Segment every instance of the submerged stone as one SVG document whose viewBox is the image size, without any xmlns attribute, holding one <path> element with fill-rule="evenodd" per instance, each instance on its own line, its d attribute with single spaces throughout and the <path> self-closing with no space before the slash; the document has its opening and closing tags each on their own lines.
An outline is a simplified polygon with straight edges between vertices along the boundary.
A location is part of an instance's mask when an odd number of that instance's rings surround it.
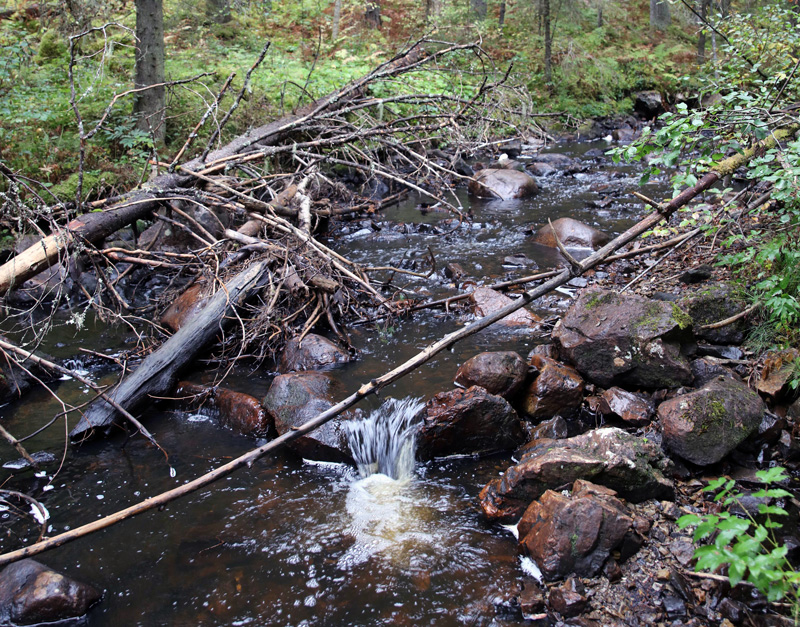
<svg viewBox="0 0 800 627">
<path fill-rule="evenodd" d="M 194 410 L 204 408 L 217 417 L 220 424 L 244 435 L 253 435 L 260 436 L 265 435 L 272 429 L 272 422 L 258 399 L 247 394 L 219 387 L 209 387 L 186 382 L 179 382 L 175 395 L 189 407 Z"/>
<path fill-rule="evenodd" d="M 474 312 L 478 317 L 484 317 L 494 313 L 504 307 L 513 302 L 511 298 L 492 289 L 487 287 L 479 287 L 470 293 L 470 302 L 472 303 Z M 494 326 L 507 327 L 535 327 L 542 319 L 538 316 L 530 312 L 523 307 L 496 322 Z"/>
<path fill-rule="evenodd" d="M 327 369 L 350 361 L 351 357 L 348 353 L 333 342 L 321 336 L 312 333 L 307 335 L 303 339 L 293 338 L 286 343 L 279 364 L 279 372 L 284 373 L 299 371 Z"/>
</svg>

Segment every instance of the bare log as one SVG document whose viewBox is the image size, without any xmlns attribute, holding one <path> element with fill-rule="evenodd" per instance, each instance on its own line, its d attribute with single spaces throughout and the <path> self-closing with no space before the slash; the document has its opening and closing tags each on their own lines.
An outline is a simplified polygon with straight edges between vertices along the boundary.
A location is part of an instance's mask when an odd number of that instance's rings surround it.
<svg viewBox="0 0 800 627">
<path fill-rule="evenodd" d="M 152 395 L 163 395 L 173 387 L 179 374 L 230 322 L 236 308 L 240 306 L 262 285 L 267 272 L 268 261 L 262 261 L 246 268 L 225 284 L 204 306 L 199 312 L 157 350 L 146 358 L 132 374 L 124 378 L 108 395 L 113 400 L 114 405 L 100 397 L 89 405 L 82 418 L 70 433 L 72 439 L 87 437 L 95 430 L 109 428 L 121 414 L 115 406 L 121 406 L 128 412 L 133 412 Z"/>
</svg>

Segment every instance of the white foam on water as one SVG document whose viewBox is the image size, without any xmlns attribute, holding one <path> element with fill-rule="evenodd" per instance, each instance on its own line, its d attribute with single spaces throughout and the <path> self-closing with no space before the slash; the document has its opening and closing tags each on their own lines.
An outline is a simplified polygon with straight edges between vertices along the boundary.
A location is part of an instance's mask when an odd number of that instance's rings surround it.
<svg viewBox="0 0 800 627">
<path fill-rule="evenodd" d="M 545 583 L 544 582 L 543 576 L 538 566 L 530 557 L 525 556 L 520 558 L 520 565 L 523 571 L 537 580 L 541 584 Z"/>
</svg>

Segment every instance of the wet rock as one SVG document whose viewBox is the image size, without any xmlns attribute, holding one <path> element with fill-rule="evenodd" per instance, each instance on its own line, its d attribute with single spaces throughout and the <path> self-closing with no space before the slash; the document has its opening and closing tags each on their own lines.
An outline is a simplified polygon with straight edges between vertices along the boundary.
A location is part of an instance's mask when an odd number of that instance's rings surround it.
<svg viewBox="0 0 800 627">
<path fill-rule="evenodd" d="M 483 317 L 493 313 L 511 303 L 513 299 L 487 287 L 479 287 L 470 294 L 470 302 L 472 303 L 474 312 L 478 317 Z M 507 316 L 501 320 L 495 323 L 495 326 L 508 327 L 534 327 L 541 321 L 540 317 L 522 308 Z"/>
<path fill-rule="evenodd" d="M 551 334 L 560 345 L 560 354 L 575 366 L 582 375 L 594 383 L 607 388 L 617 385 L 651 388 L 669 388 L 692 383 L 693 377 L 688 361 L 681 353 L 682 344 L 691 341 L 691 321 L 676 304 L 650 300 L 637 296 L 620 295 L 614 292 L 597 288 L 590 288 L 582 291 Z"/>
<path fill-rule="evenodd" d="M 589 577 L 597 575 L 613 551 L 622 545 L 626 535 L 639 533 L 634 530 L 634 518 L 612 490 L 586 481 L 579 480 L 574 483 L 571 496 L 567 496 L 560 492 L 548 490 L 528 507 L 518 525 L 521 547 L 538 565 L 545 579 L 551 581 L 572 574 Z M 563 611 L 553 608 L 563 615 Z"/>
<path fill-rule="evenodd" d="M 554 344 L 549 343 L 545 344 L 541 344 L 534 347 L 528 354 L 528 359 L 531 360 L 536 355 L 553 359 L 558 361 L 559 357 L 558 347 Z"/>
<path fill-rule="evenodd" d="M 678 620 L 687 616 L 686 607 L 684 601 L 680 597 L 672 595 L 666 595 L 662 601 L 663 606 L 669 620 Z"/>
<path fill-rule="evenodd" d="M 454 382 L 467 388 L 476 385 L 482 387 L 490 393 L 509 399 L 516 395 L 523 387 L 528 370 L 528 366 L 518 353 L 511 351 L 499 352 L 484 352 L 474 356 L 459 367 Z"/>
<path fill-rule="evenodd" d="M 422 413 L 422 424 L 418 433 L 417 458 L 425 460 L 452 455 L 484 455 L 514 449 L 525 441 L 525 433 L 517 414 L 505 398 L 491 394 L 481 387 L 474 386 L 465 390 L 459 389 L 438 394 L 427 403 Z"/>
<path fill-rule="evenodd" d="M 102 593 L 93 587 L 58 573 L 31 559 L 26 559 L 7 566 L 0 574 L 0 624 L 28 625 L 68 620 L 83 616 L 93 604 L 100 600 Z"/>
<path fill-rule="evenodd" d="M 273 419 L 277 433 L 281 435 L 303 424 L 334 405 L 333 396 L 339 392 L 337 383 L 328 374 L 317 372 L 304 372 L 278 375 L 273 381 L 262 403 L 267 412 Z M 352 457 L 342 424 L 344 417 L 334 419 L 314 431 L 291 442 L 288 446 L 297 454 L 307 459 L 336 462 L 353 463 Z"/>
<path fill-rule="evenodd" d="M 614 416 L 635 427 L 644 426 L 650 422 L 655 410 L 653 401 L 648 397 L 630 392 L 617 387 L 611 387 L 600 396 L 599 410 L 606 416 Z"/>
<path fill-rule="evenodd" d="M 661 115 L 665 110 L 660 93 L 656 91 L 645 91 L 635 94 L 634 109 L 636 113 L 649 120 Z"/>
<path fill-rule="evenodd" d="M 699 390 L 662 402 L 658 409 L 664 446 L 684 459 L 699 465 L 706 465 L 718 462 L 758 429 L 764 415 L 765 407 L 759 396 L 745 385 L 735 380 L 719 378 L 710 382 Z"/>
<path fill-rule="evenodd" d="M 701 289 L 678 300 L 678 306 L 689 315 L 692 321 L 694 333 L 699 339 L 703 339 L 713 344 L 740 345 L 749 329 L 749 324 L 745 318 L 740 319 L 735 322 L 718 329 L 702 329 L 703 325 L 712 324 L 731 317 L 739 313 L 745 309 L 745 305 L 737 296 L 732 287 L 727 284 L 721 284 Z"/>
<path fill-rule="evenodd" d="M 503 262 L 503 266 L 516 267 L 525 267 L 538 268 L 536 262 L 523 253 L 517 253 L 515 254 L 504 257 Z"/>
<path fill-rule="evenodd" d="M 38 379 L 44 382 L 52 381 L 54 377 L 53 373 L 37 367 L 30 362 L 25 362 L 25 369 L 19 367 L 12 357 L 0 358 L 0 405 L 19 399 L 23 395 L 33 387 L 39 385 Z M 5 337 L 0 335 L 0 339 L 7 342 Z M 40 354 L 44 358 L 48 357 Z M 51 362 L 53 358 L 48 358 Z"/>
<path fill-rule="evenodd" d="M 532 162 L 527 165 L 527 170 L 533 175 L 538 177 L 549 176 L 558 173 L 557 168 L 552 165 L 548 163 L 540 162 Z"/>
<path fill-rule="evenodd" d="M 470 181 L 468 187 L 470 193 L 481 198 L 497 198 L 505 200 L 515 198 L 526 198 L 536 195 L 539 189 L 534 179 L 526 173 L 511 169 L 496 169 L 488 168 L 478 171 L 474 176 L 474 180 Z"/>
<path fill-rule="evenodd" d="M 38 466 L 50 464 L 57 462 L 61 459 L 49 452 L 43 451 L 39 451 L 30 454 L 29 456 Z M 10 460 L 3 463 L 1 467 L 12 470 L 20 470 L 28 467 L 32 464 L 26 459 L 21 457 L 19 458 Z"/>
<path fill-rule="evenodd" d="M 171 303 L 161 317 L 161 324 L 176 333 L 183 325 L 188 320 L 199 311 L 203 308 L 209 297 L 206 286 L 195 283 L 182 292 L 178 298 Z"/>
<path fill-rule="evenodd" d="M 559 363 L 552 359 L 536 355 L 531 358 L 531 364 L 539 372 L 526 391 L 522 405 L 524 412 L 533 419 L 548 418 L 558 414 L 564 416 L 572 415 L 579 410 L 583 400 L 583 380 L 573 368 Z"/>
<path fill-rule="evenodd" d="M 548 597 L 548 604 L 551 609 L 559 614 L 564 618 L 570 618 L 575 617 L 584 612 L 588 606 L 588 600 L 585 595 L 585 589 L 575 578 L 571 578 L 559 586 L 552 588 Z"/>
<path fill-rule="evenodd" d="M 466 272 L 461 265 L 457 263 L 451 262 L 446 265 L 444 269 L 444 273 L 445 277 L 449 279 L 454 281 L 458 281 L 465 276 L 466 276 Z"/>
<path fill-rule="evenodd" d="M 571 218 L 560 218 L 552 222 L 552 229 L 550 224 L 541 228 L 532 236 L 532 240 L 539 244 L 553 248 L 557 248 L 556 236 L 566 248 L 584 248 L 597 249 L 608 243 L 609 239 L 608 235 L 592 227 Z"/>
<path fill-rule="evenodd" d="M 566 174 L 579 169 L 578 165 L 573 159 L 566 155 L 559 153 L 537 153 L 531 157 L 530 161 L 533 163 L 545 163 L 554 167 L 563 173 Z"/>
<path fill-rule="evenodd" d="M 513 522 L 519 518 L 531 502 L 548 490 L 583 479 L 611 488 L 630 501 L 637 502 L 651 498 L 674 499 L 674 487 L 664 474 L 672 465 L 658 446 L 649 440 L 632 435 L 618 428 L 603 428 L 563 440 L 540 440 L 525 446 L 519 463 L 509 468 L 502 477 L 490 481 L 480 493 L 480 506 L 485 516 L 492 521 Z"/>
<path fill-rule="evenodd" d="M 519 597 L 519 601 L 523 616 L 528 616 L 541 613 L 545 607 L 545 600 L 543 591 L 540 587 L 532 583 L 524 585 L 525 587 Z"/>
<path fill-rule="evenodd" d="M 744 357 L 744 353 L 740 348 L 733 346 L 722 346 L 707 344 L 698 344 L 697 355 L 701 357 L 704 356 L 708 356 L 721 359 L 738 360 L 742 359 Z"/>
<path fill-rule="evenodd" d="M 684 283 L 691 284 L 699 283 L 707 280 L 711 278 L 713 271 L 712 267 L 708 264 L 703 264 L 690 268 L 680 275 L 679 280 Z"/>
<path fill-rule="evenodd" d="M 797 363 L 800 358 L 800 351 L 793 348 L 788 350 L 770 352 L 766 358 L 756 386 L 759 392 L 774 399 L 781 399 L 789 393 L 789 384 L 792 378 Z"/>
<path fill-rule="evenodd" d="M 632 142 L 636 135 L 636 131 L 628 125 L 622 125 L 622 126 L 612 131 L 612 136 L 613 140 L 622 143 L 628 143 Z"/>
<path fill-rule="evenodd" d="M 563 439 L 568 436 L 568 426 L 565 419 L 561 416 L 554 416 L 553 418 L 543 421 L 529 431 L 531 441 L 542 439 L 547 439 L 552 440 Z"/>
<path fill-rule="evenodd" d="M 348 353 L 333 342 L 321 336 L 312 333 L 307 335 L 301 340 L 297 338 L 290 339 L 286 344 L 278 366 L 279 372 L 283 374 L 298 371 L 327 369 L 350 361 L 351 357 Z"/>
<path fill-rule="evenodd" d="M 231 390 L 217 387 L 209 387 L 186 382 L 180 382 L 175 393 L 178 398 L 182 399 L 182 403 L 195 411 L 202 408 L 216 416 L 220 424 L 244 435 L 264 436 L 272 429 L 272 422 L 258 399 L 249 395 Z"/>
<path fill-rule="evenodd" d="M 708 359 L 699 358 L 692 361 L 690 366 L 695 379 L 693 385 L 701 387 L 710 381 L 721 376 L 739 380 L 733 371 Z"/>
</svg>

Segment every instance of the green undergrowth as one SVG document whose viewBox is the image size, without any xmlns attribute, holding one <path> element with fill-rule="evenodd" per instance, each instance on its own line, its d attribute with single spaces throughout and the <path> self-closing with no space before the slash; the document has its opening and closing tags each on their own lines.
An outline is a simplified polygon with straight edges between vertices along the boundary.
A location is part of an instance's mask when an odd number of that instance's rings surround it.
<svg viewBox="0 0 800 627">
<path fill-rule="evenodd" d="M 285 3 L 233 2 L 233 21 L 223 26 L 207 22 L 200 2 L 165 0 L 165 26 L 168 81 L 209 73 L 198 82 L 169 89 L 166 146 L 159 149 L 158 160 L 168 162 L 184 142 L 231 72 L 237 75 L 220 108 L 223 113 L 241 88 L 245 73 L 268 40 L 272 44 L 264 61 L 254 73 L 240 108 L 223 133 L 223 141 L 321 96 L 362 75 L 425 33 L 434 39 L 463 42 L 481 39 L 497 65 L 487 68 L 498 76 L 513 62 L 510 83 L 530 92 L 540 112 L 561 111 L 588 118 L 631 111 L 633 93 L 640 89 L 674 90 L 678 70 L 690 68 L 688 28 L 679 18 L 666 35 L 651 36 L 645 11 L 636 3 L 625 1 L 605 7 L 605 26 L 598 27 L 594 5 L 565 4 L 553 9 L 553 82 L 545 86 L 543 76 L 543 41 L 536 14 L 529 6 L 508 2 L 504 27 L 497 26 L 499 3 L 491 2 L 486 20 L 477 22 L 463 3 L 441 2 L 441 12 L 426 23 L 423 3 L 393 0 L 382 3 L 382 29 L 367 29 L 362 21 L 363 3 L 343 0 L 339 38 L 332 40 L 333 2 L 326 0 Z M 59 196 L 64 189 L 55 186 L 69 178 L 78 167 L 77 123 L 70 102 L 68 35 L 90 25 L 116 24 L 79 40 L 76 47 L 76 103 L 87 129 L 92 128 L 115 95 L 132 88 L 135 15 L 133 3 L 81 1 L 83 26 L 66 10 L 45 21 L 0 21 L 0 141 L 3 159 L 12 169 L 43 183 Z M 130 96 L 118 100 L 100 131 L 88 142 L 86 170 L 112 172 L 119 188 L 131 187 L 147 176 L 151 142 L 133 127 Z M 480 71 L 488 67 L 466 53 L 436 74 L 419 75 L 407 84 L 386 89 L 470 93 L 481 80 Z M 207 123 L 195 144 L 199 151 L 214 128 Z"/>
</svg>

